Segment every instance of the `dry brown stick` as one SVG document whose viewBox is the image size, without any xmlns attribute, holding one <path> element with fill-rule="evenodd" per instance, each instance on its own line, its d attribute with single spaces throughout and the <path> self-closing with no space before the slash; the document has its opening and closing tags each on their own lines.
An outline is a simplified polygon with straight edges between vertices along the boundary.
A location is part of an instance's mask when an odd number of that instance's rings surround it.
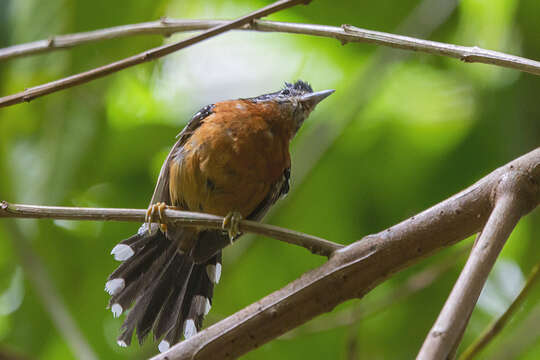
<svg viewBox="0 0 540 360">
<path fill-rule="evenodd" d="M 329 330 L 340 327 L 354 325 L 352 324 L 359 323 L 367 318 L 374 316 L 394 305 L 405 300 L 420 291 L 430 286 L 440 278 L 444 274 L 453 268 L 460 259 L 464 253 L 470 251 L 469 246 L 464 248 L 454 251 L 444 259 L 412 275 L 401 284 L 384 297 L 380 297 L 369 299 L 370 301 L 361 305 L 363 306 L 350 307 L 332 315 L 332 317 L 321 317 L 313 320 L 306 325 L 293 330 L 281 337 L 281 339 L 291 339 L 296 336 L 308 333 L 315 333 Z"/>
<path fill-rule="evenodd" d="M 470 47 L 425 40 L 411 37 L 364 29 L 345 24 L 340 27 L 311 24 L 302 24 L 266 21 L 254 21 L 241 29 L 269 32 L 279 32 L 309 35 L 334 38 L 343 43 L 352 42 L 362 42 L 373 43 L 390 47 L 456 58 L 466 62 L 473 62 L 496 65 L 530 73 L 540 76 L 540 62 L 533 60 L 496 51 L 483 49 L 476 46 Z M 221 20 L 192 20 L 164 19 L 157 21 L 121 26 L 81 33 L 57 36 L 47 39 L 0 49 L 0 61 L 12 58 L 63 49 L 95 41 L 144 34 L 161 34 L 167 36 L 173 33 L 187 31 L 210 29 L 217 26 L 222 26 L 229 22 Z"/>
<path fill-rule="evenodd" d="M 25 218 L 49 218 L 69 220 L 88 220 L 145 222 L 146 210 L 140 209 L 94 208 L 43 206 L 32 205 L 14 204 L 3 201 L 0 204 L 0 217 Z M 329 257 L 335 251 L 343 247 L 343 246 L 318 237 L 275 226 L 247 220 L 242 220 L 239 227 L 240 231 L 254 233 L 259 235 L 266 236 L 295 245 L 301 246 L 311 251 L 312 253 Z M 199 226 L 217 229 L 222 229 L 223 217 L 206 214 L 166 209 L 164 213 L 165 220 L 178 223 L 187 226 Z"/>
<path fill-rule="evenodd" d="M 533 267 L 525 285 L 519 294 L 501 317 L 500 317 L 487 328 L 478 339 L 467 348 L 460 357 L 459 360 L 468 360 L 472 359 L 489 344 L 489 343 L 505 326 L 514 314 L 516 310 L 518 310 L 530 292 L 533 287 L 538 281 L 540 278 L 540 262 Z"/>
<path fill-rule="evenodd" d="M 160 35 L 167 36 L 179 32 L 184 32 L 198 30 L 206 30 L 227 23 L 225 20 L 173 20 L 163 18 L 157 21 L 147 22 L 134 24 L 117 26 L 85 32 L 71 34 L 51 36 L 50 38 L 21 44 L 13 45 L 0 49 L 0 61 L 21 57 L 46 53 L 66 49 L 85 44 L 105 40 L 140 35 Z"/>
<path fill-rule="evenodd" d="M 381 45 L 386 45 L 397 48 L 414 51 L 418 51 L 436 55 L 445 56 L 456 58 L 468 63 L 480 63 L 497 65 L 518 70 L 536 75 L 540 75 L 540 62 L 525 58 L 511 55 L 496 51 L 482 49 L 476 46 L 471 47 L 449 44 L 433 41 L 418 39 L 406 36 L 402 36 L 367 30 L 348 25 L 343 25 L 343 30 L 347 33 L 357 35 L 366 41 Z"/>
<path fill-rule="evenodd" d="M 27 102 L 44 95 L 85 83 L 138 64 L 157 59 L 164 56 L 232 29 L 246 24 L 256 19 L 295 5 L 302 3 L 306 4 L 311 0 L 279 0 L 279 1 L 232 21 L 221 24 L 199 34 L 184 40 L 171 44 L 161 46 L 115 62 L 81 73 L 41 85 L 29 88 L 21 92 L 0 98 L 0 107 L 4 107 L 25 101 Z"/>
<path fill-rule="evenodd" d="M 213 325 L 193 337 L 174 346 L 168 351 L 156 356 L 153 360 L 208 359 L 233 359 L 281 335 L 320 314 L 330 311 L 337 305 L 349 299 L 362 296 L 394 273 L 444 246 L 448 246 L 477 232 L 483 227 L 492 210 L 492 195 L 503 177 L 514 177 L 530 195 L 529 212 L 540 203 L 540 147 L 494 171 L 470 187 L 425 211 L 379 233 L 368 236 L 338 251 L 323 265 L 306 273 L 283 288 Z"/>
<path fill-rule="evenodd" d="M 510 171 L 501 177 L 492 194 L 495 204 L 486 224 L 476 241 L 469 258 L 434 325 L 426 338 L 417 358 L 422 359 L 447 359 L 460 342 L 463 332 L 489 274 L 495 262 L 507 239 L 522 215 L 530 211 L 531 194 L 528 188 L 530 179 L 522 176 L 516 171 Z"/>
</svg>

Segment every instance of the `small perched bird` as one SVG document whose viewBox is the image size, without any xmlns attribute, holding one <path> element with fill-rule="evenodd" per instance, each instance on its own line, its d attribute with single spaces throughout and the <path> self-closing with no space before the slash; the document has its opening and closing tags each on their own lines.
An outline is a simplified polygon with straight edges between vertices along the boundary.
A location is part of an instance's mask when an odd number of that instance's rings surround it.
<svg viewBox="0 0 540 360">
<path fill-rule="evenodd" d="M 113 248 L 111 254 L 122 263 L 108 278 L 105 289 L 111 295 L 109 306 L 116 318 L 133 305 L 124 322 L 117 343 L 124 347 L 129 345 L 135 328 L 140 344 L 151 330 L 156 341 L 161 339 L 158 348 L 162 352 L 181 339 L 193 336 L 201 329 L 204 316 L 210 311 L 214 285 L 218 283 L 221 275 L 221 250 L 241 235 L 238 231 L 238 223 L 241 218 L 259 221 L 274 203 L 289 191 L 290 165 L 289 144 L 307 117 L 319 102 L 335 91 L 329 90 L 314 92 L 309 84 L 298 80 L 295 84 L 285 83 L 283 90 L 251 98 L 225 101 L 206 106 L 197 113 L 180 133 L 178 139 L 163 164 L 150 204 L 146 223 L 141 226 L 136 234 L 121 242 Z M 166 207 L 182 210 L 208 213 L 225 217 L 223 230 L 188 227 L 164 222 L 163 211 Z M 161 224 L 150 222 L 157 212 Z"/>
</svg>

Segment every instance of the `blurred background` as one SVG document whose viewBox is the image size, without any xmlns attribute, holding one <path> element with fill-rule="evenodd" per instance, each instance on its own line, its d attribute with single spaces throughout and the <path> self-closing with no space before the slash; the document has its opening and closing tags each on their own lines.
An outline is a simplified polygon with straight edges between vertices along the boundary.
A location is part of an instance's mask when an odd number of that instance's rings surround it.
<svg viewBox="0 0 540 360">
<path fill-rule="evenodd" d="M 226 33 L 161 59 L 62 92 L 0 110 L 0 199 L 22 203 L 73 206 L 147 208 L 160 166 L 180 130 L 202 106 L 225 99 L 253 96 L 280 89 L 284 81 L 307 80 L 315 90 L 334 88 L 337 92 L 318 106 L 293 143 L 292 192 L 264 221 L 345 244 L 386 228 L 454 194 L 500 166 L 540 145 L 540 79 L 532 75 L 487 65 L 463 63 L 457 60 L 355 43 L 344 45 L 333 39 L 288 34 L 241 32 Z M 138 223 L 0 220 L 0 359 L 141 359 L 157 353 L 153 341 L 123 349 L 114 343 L 122 321 L 105 309 L 109 297 L 103 290 L 106 277 L 117 265 L 109 254 L 114 244 L 137 231 Z M 473 240 L 469 239 L 395 275 L 361 300 L 348 301 L 327 314 L 244 356 L 245 359 L 407 359 L 414 358 L 459 273 Z M 272 20 L 333 25 L 350 24 L 365 28 L 502 51 L 540 60 L 540 2 L 536 0 L 427 0 L 331 1 L 315 0 L 308 6 L 298 6 L 268 17 Z M 50 36 L 158 19 L 163 16 L 174 18 L 231 19 L 265 5 L 270 1 L 120 0 L 0 0 L 0 47 L 43 39 Z M 325 261 L 303 249 L 265 238 L 246 237 L 225 251 L 223 276 L 214 296 L 214 305 L 205 323 L 205 327 L 243 308 Z M 57 52 L 0 62 L 0 96 L 93 68 L 187 36 L 180 33 L 169 38 L 153 35 L 104 41 Z M 520 221 L 506 246 L 472 316 L 459 351 L 472 342 L 491 321 L 501 315 L 519 291 L 533 265 L 539 261 L 540 214 L 538 210 Z M 540 286 L 536 287 L 511 323 L 479 357 L 493 359 L 540 359 Z"/>
</svg>

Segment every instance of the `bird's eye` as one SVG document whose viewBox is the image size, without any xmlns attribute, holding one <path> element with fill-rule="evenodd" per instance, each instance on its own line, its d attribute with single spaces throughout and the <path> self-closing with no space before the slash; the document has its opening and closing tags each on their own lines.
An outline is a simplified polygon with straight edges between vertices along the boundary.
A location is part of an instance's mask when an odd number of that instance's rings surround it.
<svg viewBox="0 0 540 360">
<path fill-rule="evenodd" d="M 281 91 L 281 94 L 284 95 L 288 95 L 290 94 L 290 90 L 289 89 L 285 89 Z"/>
</svg>

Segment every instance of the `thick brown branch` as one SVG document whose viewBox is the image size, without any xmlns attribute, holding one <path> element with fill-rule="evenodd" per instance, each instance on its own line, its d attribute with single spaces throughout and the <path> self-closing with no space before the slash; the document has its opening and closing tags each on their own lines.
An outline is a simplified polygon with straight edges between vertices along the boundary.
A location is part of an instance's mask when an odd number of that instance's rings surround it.
<svg viewBox="0 0 540 360">
<path fill-rule="evenodd" d="M 49 218 L 71 220 L 88 220 L 145 222 L 146 210 L 138 209 L 92 208 L 90 208 L 44 206 L 12 204 L 2 200 L 0 207 L 0 217 L 29 218 Z M 274 226 L 243 219 L 240 223 L 240 231 L 247 232 L 269 237 L 306 248 L 315 254 L 329 256 L 335 251 L 343 247 L 343 246 L 321 238 Z M 198 226 L 218 229 L 222 229 L 223 217 L 206 214 L 165 209 L 164 215 L 166 220 L 188 226 Z"/>
<path fill-rule="evenodd" d="M 401 284 L 383 297 L 370 298 L 369 302 L 358 303 L 358 306 L 349 307 L 341 311 L 325 317 L 320 317 L 311 321 L 307 324 L 288 332 L 280 339 L 291 339 L 298 335 L 327 331 L 338 327 L 355 325 L 359 323 L 365 319 L 376 315 L 396 304 L 403 301 L 411 296 L 435 283 L 441 276 L 453 268 L 469 248 L 464 248 L 453 252 L 443 260 L 432 265 L 421 271 L 412 275 Z"/>
<path fill-rule="evenodd" d="M 353 42 L 366 42 L 401 49 L 424 52 L 431 54 L 456 58 L 466 62 L 472 62 L 496 65 L 534 74 L 540 76 L 540 62 L 533 60 L 496 51 L 488 50 L 477 47 L 460 46 L 399 35 L 358 28 L 350 25 L 344 25 L 340 27 L 310 24 L 302 24 L 278 22 L 256 20 L 239 29 L 269 32 L 279 32 L 309 35 L 334 38 L 342 43 Z M 179 20 L 165 18 L 159 21 L 120 26 L 82 33 L 56 36 L 46 40 L 42 40 L 30 43 L 11 46 L 0 50 L 0 61 L 12 58 L 67 48 L 95 41 L 144 34 L 161 34 L 167 36 L 173 33 L 179 32 L 210 29 L 217 26 L 222 26 L 228 22 L 221 20 Z M 4 99 L 0 98 L 0 106 Z"/>
<path fill-rule="evenodd" d="M 501 178 L 493 193 L 495 204 L 492 212 L 485 226 L 477 240 L 469 258 L 441 312 L 419 352 L 418 359 L 446 359 L 457 346 L 487 278 L 495 262 L 507 239 L 522 215 L 530 210 L 530 200 L 537 187 L 530 183 L 530 179 L 519 170 L 506 172 Z"/>
<path fill-rule="evenodd" d="M 193 337 L 176 345 L 166 352 L 155 357 L 154 360 L 205 359 L 232 359 L 260 346 L 318 315 L 331 310 L 337 305 L 350 298 L 361 297 L 392 274 L 421 258 L 442 247 L 450 245 L 479 231 L 487 220 L 492 209 L 492 194 L 501 179 L 510 173 L 523 180 L 519 182 L 531 190 L 527 212 L 540 204 L 540 147 L 496 170 L 467 189 L 419 214 L 375 235 L 371 235 L 336 252 L 327 263 L 305 274 L 290 284 L 210 327 Z"/>
<path fill-rule="evenodd" d="M 157 59 L 164 56 L 232 29 L 246 24 L 256 19 L 295 5 L 310 2 L 306 0 L 279 0 L 273 4 L 265 7 L 232 21 L 223 23 L 199 34 L 184 40 L 171 44 L 161 46 L 104 66 L 58 80 L 34 87 L 30 88 L 18 93 L 0 98 L 0 107 L 4 107 L 25 101 L 27 102 L 44 95 L 85 83 L 138 64 Z"/>
</svg>

